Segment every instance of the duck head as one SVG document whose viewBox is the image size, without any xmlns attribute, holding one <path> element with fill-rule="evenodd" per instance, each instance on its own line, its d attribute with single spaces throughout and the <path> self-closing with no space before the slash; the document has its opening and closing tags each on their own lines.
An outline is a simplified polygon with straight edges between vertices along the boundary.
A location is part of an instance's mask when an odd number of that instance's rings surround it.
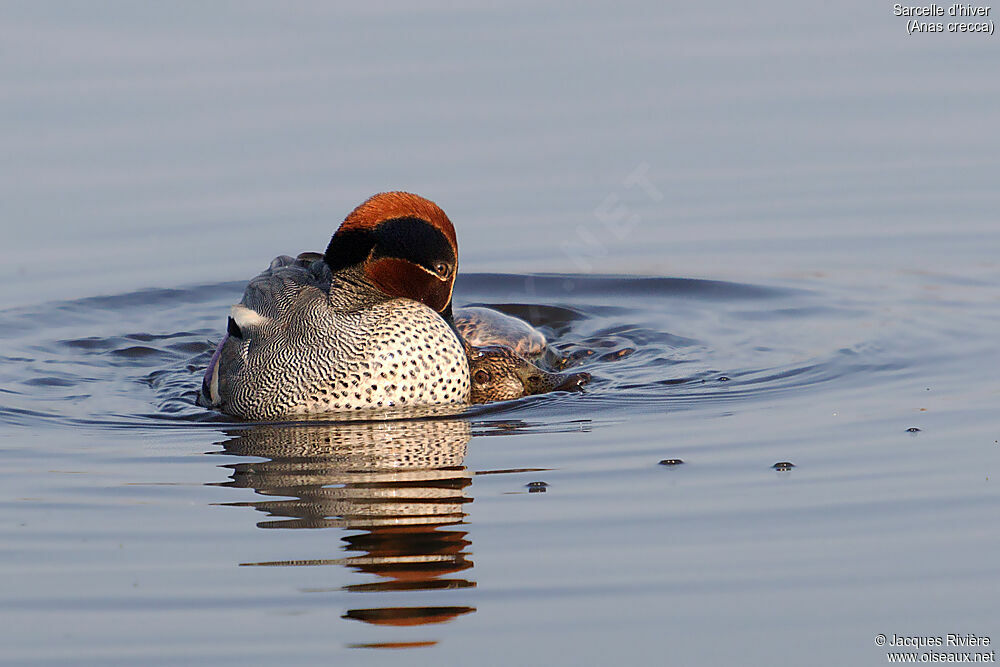
<svg viewBox="0 0 1000 667">
<path fill-rule="evenodd" d="M 457 241 L 454 228 L 447 216 L 436 204 L 420 196 L 404 192 L 387 192 L 374 195 L 351 212 L 333 236 L 323 258 L 334 273 L 350 267 L 358 267 L 372 284 L 388 296 L 409 298 L 423 303 L 450 319 L 452 294 L 458 262 Z"/>
<path fill-rule="evenodd" d="M 466 351 L 469 362 L 472 382 L 470 403 L 483 403 L 512 399 L 555 391 L 581 391 L 591 379 L 590 373 L 554 373 L 546 371 L 520 356 L 510 347 L 503 345 L 492 345 L 473 347 L 466 343 Z"/>
</svg>

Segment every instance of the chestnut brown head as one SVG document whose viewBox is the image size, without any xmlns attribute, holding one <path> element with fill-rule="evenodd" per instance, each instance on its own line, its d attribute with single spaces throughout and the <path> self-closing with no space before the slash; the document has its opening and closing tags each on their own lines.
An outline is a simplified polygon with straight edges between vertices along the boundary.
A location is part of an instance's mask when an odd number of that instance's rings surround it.
<svg viewBox="0 0 1000 667">
<path fill-rule="evenodd" d="M 366 276 L 379 290 L 392 297 L 404 297 L 420 301 L 437 311 L 450 316 L 453 285 L 458 266 L 457 241 L 453 225 L 443 211 L 433 202 L 414 194 L 402 192 L 388 192 L 374 195 L 349 214 L 332 238 L 323 258 L 334 272 L 350 266 L 359 266 Z"/>
</svg>

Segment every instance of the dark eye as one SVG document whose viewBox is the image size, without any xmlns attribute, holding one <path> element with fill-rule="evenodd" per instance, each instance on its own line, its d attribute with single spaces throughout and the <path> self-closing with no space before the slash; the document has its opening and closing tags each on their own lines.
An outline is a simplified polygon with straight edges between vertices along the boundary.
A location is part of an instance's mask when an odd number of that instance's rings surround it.
<svg viewBox="0 0 1000 667">
<path fill-rule="evenodd" d="M 443 278 L 447 278 L 451 272 L 451 267 L 447 263 L 443 262 L 439 262 L 434 265 L 434 269 L 436 273 Z"/>
<path fill-rule="evenodd" d="M 241 330 L 232 317 L 229 317 L 227 326 L 228 334 L 231 336 L 241 340 L 243 339 L 243 334 Z"/>
<path fill-rule="evenodd" d="M 491 378 L 489 373 L 487 371 L 480 369 L 475 372 L 473 376 L 475 381 L 479 384 L 485 384 L 489 382 Z"/>
</svg>

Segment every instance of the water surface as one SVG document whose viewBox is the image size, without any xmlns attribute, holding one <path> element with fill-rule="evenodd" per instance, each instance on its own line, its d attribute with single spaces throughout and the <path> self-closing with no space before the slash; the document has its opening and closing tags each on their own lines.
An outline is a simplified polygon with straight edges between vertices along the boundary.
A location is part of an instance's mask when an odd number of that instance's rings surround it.
<svg viewBox="0 0 1000 667">
<path fill-rule="evenodd" d="M 998 283 L 955 280 L 946 276 L 896 276 L 894 290 L 862 293 L 818 281 L 763 285 L 663 278 L 466 274 L 456 288 L 462 302 L 494 305 L 540 325 L 574 365 L 596 376 L 585 394 L 558 394 L 469 409 L 459 416 L 349 422 L 242 425 L 192 404 L 222 316 L 240 291 L 234 282 L 61 302 L 4 312 L 5 525 L 3 567 L 10 574 L 4 615 L 12 658 L 78 658 L 80 650 L 97 663 L 155 655 L 167 660 L 306 659 L 364 647 L 437 648 L 443 661 L 471 649 L 489 663 L 509 644 L 528 642 L 520 655 L 561 663 L 570 637 L 577 658 L 597 649 L 639 661 L 668 642 L 679 660 L 766 659 L 756 636 L 805 638 L 843 655 L 866 655 L 866 629 L 896 626 L 901 607 L 931 595 L 936 605 L 906 612 L 912 624 L 931 629 L 945 609 L 958 625 L 988 635 L 988 599 L 975 593 L 992 574 L 995 444 L 997 383 L 983 362 L 995 354 L 988 332 L 998 319 Z M 829 644 L 831 624 L 839 637 L 858 637 L 854 649 Z M 730 639 L 713 647 L 707 637 L 724 630 Z M 783 460 L 796 464 L 788 473 L 770 468 Z"/>
<path fill-rule="evenodd" d="M 7 3 L 2 24 L 0 212 L 0 360 L 0 660 L 18 664 L 453 664 L 886 664 L 874 635 L 997 634 L 991 588 L 996 577 L 1000 294 L 996 40 L 971 35 L 908 35 L 889 5 L 855 2 L 832 7 L 776 0 L 747 7 L 578 4 L 574 6 L 380 6 L 343 12 L 326 3 L 171 5 Z M 278 254 L 321 249 L 342 217 L 372 192 L 396 188 L 416 191 L 441 203 L 459 229 L 461 262 L 456 303 L 492 305 L 539 325 L 573 367 L 594 374 L 587 391 L 391 420 L 242 424 L 192 404 L 201 373 L 247 280 Z"/>
</svg>

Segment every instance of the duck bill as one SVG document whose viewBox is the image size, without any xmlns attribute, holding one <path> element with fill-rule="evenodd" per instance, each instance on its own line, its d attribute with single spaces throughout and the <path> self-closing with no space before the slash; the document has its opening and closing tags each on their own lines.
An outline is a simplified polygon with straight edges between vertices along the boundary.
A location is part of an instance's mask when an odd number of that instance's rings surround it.
<svg viewBox="0 0 1000 667">
<path fill-rule="evenodd" d="M 530 395 L 546 393 L 554 391 L 582 391 L 584 385 L 590 381 L 591 377 L 589 373 L 582 373 L 565 374 L 546 372 L 529 362 L 517 372 L 525 391 L 525 395 Z"/>
<path fill-rule="evenodd" d="M 584 372 L 560 376 L 563 378 L 562 383 L 555 387 L 554 391 L 582 391 L 584 386 L 591 381 L 591 374 Z"/>
</svg>

